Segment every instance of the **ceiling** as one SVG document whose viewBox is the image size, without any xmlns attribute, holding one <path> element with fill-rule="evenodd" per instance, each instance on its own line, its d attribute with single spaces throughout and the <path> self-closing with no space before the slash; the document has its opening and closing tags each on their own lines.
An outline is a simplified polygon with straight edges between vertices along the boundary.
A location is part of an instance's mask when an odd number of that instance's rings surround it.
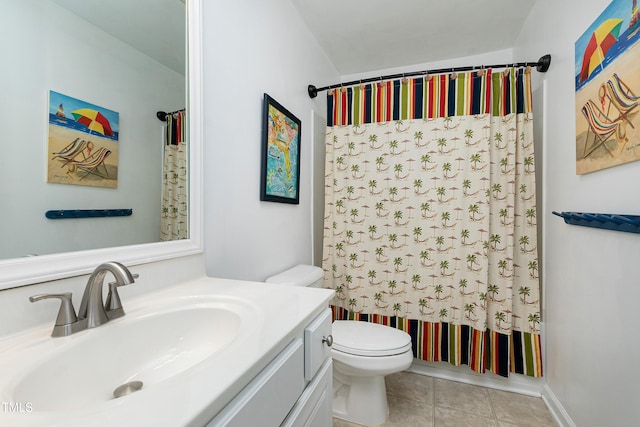
<svg viewBox="0 0 640 427">
<path fill-rule="evenodd" d="M 56 3 L 109 34 L 180 74 L 185 76 L 186 50 L 186 22 L 185 5 L 183 0 L 111 0 L 107 1 L 87 0 L 52 0 Z"/>
<path fill-rule="evenodd" d="M 342 76 L 458 58 L 511 48 L 536 0 L 290 0 Z M 111 0 L 107 1 L 67 0 L 52 0 L 103 30 L 179 73 L 185 75 L 185 8 L 183 0 Z"/>
<path fill-rule="evenodd" d="M 291 0 L 341 76 L 438 61 L 512 48 L 527 17 L 536 0 Z"/>
</svg>

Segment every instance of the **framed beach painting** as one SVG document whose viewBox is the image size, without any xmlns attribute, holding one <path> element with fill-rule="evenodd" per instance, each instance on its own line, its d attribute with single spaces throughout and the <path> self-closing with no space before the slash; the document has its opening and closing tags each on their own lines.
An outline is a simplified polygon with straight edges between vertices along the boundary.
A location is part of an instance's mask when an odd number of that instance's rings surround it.
<svg viewBox="0 0 640 427">
<path fill-rule="evenodd" d="M 636 0 L 613 0 L 601 14 L 575 43 L 576 156 L 576 174 L 583 174 L 619 165 L 640 159 L 640 74 L 640 12 Z"/>
<path fill-rule="evenodd" d="M 294 204 L 299 204 L 300 156 L 301 121 L 275 100 L 265 93 L 263 103 L 261 179 L 261 185 L 260 200 Z"/>
<path fill-rule="evenodd" d="M 117 188 L 118 176 L 118 157 L 119 113 L 51 90 L 49 96 L 47 168 L 47 182 L 53 183 L 113 188 Z"/>
</svg>

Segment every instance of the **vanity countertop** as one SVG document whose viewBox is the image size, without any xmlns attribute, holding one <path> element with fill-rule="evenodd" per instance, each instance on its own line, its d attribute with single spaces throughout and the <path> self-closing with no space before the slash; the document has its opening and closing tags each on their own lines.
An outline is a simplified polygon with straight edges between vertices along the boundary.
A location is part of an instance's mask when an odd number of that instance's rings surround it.
<svg viewBox="0 0 640 427">
<path fill-rule="evenodd" d="M 83 331 L 67 337 L 50 338 L 53 322 L 0 340 L 0 425 L 26 426 L 64 425 L 69 426 L 127 426 L 152 425 L 157 426 L 204 425 L 217 413 L 290 342 L 298 331 L 326 308 L 334 294 L 332 290 L 294 287 L 204 277 L 131 299 L 122 297 L 126 315 L 97 328 Z M 143 373 L 134 373 L 127 378 L 113 378 L 113 384 L 98 392 L 80 381 L 87 391 L 75 390 L 82 397 L 88 399 L 86 403 L 66 405 L 64 390 L 73 380 L 76 369 L 85 369 L 89 375 L 105 373 L 96 383 L 110 380 L 109 372 L 121 372 L 119 365 L 135 364 L 136 354 L 127 355 L 127 337 L 129 329 L 141 319 L 149 324 L 161 312 L 173 312 L 171 319 L 180 324 L 181 312 L 176 316 L 174 307 L 207 309 L 210 300 L 221 306 L 239 306 L 233 336 L 225 346 L 193 364 L 175 368 L 159 380 L 146 382 L 141 390 L 118 399 L 111 398 L 111 391 L 124 381 L 139 379 L 144 382 Z M 51 405 L 44 391 L 34 392 L 32 400 L 24 383 L 37 380 L 39 371 L 57 377 L 45 385 L 55 392 L 53 382 L 60 382 L 60 394 L 51 395 L 65 404 Z M 91 349 L 95 350 L 96 343 L 112 340 L 115 335 L 118 344 L 113 356 L 91 357 Z M 157 344 L 164 335 L 163 324 L 159 322 L 157 330 L 149 334 Z M 59 355 L 72 354 L 82 360 L 80 368 Z M 143 372 L 162 371 L 167 366 L 144 366 Z M 221 321 L 204 327 L 212 329 L 230 327 Z M 180 351 L 175 358 L 181 360 L 186 351 Z M 174 360 L 165 360 L 164 365 L 171 365 Z M 182 338 L 173 336 L 179 346 Z M 49 363 L 54 363 L 56 367 L 48 370 Z M 88 353 L 85 361 L 83 351 Z"/>
</svg>

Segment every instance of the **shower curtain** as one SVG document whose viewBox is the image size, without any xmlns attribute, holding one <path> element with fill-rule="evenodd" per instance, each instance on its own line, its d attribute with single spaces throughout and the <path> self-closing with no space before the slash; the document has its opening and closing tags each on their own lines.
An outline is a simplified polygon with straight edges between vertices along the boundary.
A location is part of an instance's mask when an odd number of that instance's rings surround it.
<svg viewBox="0 0 640 427">
<path fill-rule="evenodd" d="M 167 115 L 163 161 L 162 203 L 161 210 L 161 240 L 166 241 L 184 239 L 188 238 L 188 220 L 189 216 L 188 193 L 188 148 L 186 134 L 186 115 L 184 111 Z"/>
<path fill-rule="evenodd" d="M 540 325 L 540 302 L 536 233 L 536 211 L 530 77 L 530 69 L 507 69 L 420 77 L 336 89 L 328 92 L 328 123 L 326 141 L 325 220 L 323 250 L 325 285 L 336 290 L 333 306 L 334 318 L 375 322 L 401 329 L 412 335 L 414 357 L 428 361 L 445 361 L 455 365 L 465 364 L 478 373 L 490 371 L 505 377 L 514 372 L 536 377 L 542 376 Z"/>
</svg>

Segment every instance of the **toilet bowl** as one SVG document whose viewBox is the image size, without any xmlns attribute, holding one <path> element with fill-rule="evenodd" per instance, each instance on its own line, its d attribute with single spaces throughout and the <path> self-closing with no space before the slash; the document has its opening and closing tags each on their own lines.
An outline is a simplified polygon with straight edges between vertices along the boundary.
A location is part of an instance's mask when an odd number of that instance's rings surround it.
<svg viewBox="0 0 640 427">
<path fill-rule="evenodd" d="M 378 324 L 360 321 L 341 320 L 333 322 L 332 329 L 333 344 L 331 353 L 333 361 L 333 413 L 335 417 L 360 424 L 369 425 L 383 424 L 389 412 L 386 396 L 385 376 L 408 368 L 413 360 L 411 341 L 410 335 L 398 329 Z M 306 265 L 299 265 L 269 278 L 265 282 L 275 284 L 320 287 L 322 283 L 323 272 L 320 268 Z"/>
<path fill-rule="evenodd" d="M 403 331 L 379 324 L 356 321 L 334 321 L 332 333 L 333 339 L 332 353 L 334 372 L 334 386 L 333 412 L 336 417 L 361 424 L 370 425 L 383 424 L 389 413 L 384 376 L 407 369 L 413 361 L 410 336 Z"/>
</svg>

